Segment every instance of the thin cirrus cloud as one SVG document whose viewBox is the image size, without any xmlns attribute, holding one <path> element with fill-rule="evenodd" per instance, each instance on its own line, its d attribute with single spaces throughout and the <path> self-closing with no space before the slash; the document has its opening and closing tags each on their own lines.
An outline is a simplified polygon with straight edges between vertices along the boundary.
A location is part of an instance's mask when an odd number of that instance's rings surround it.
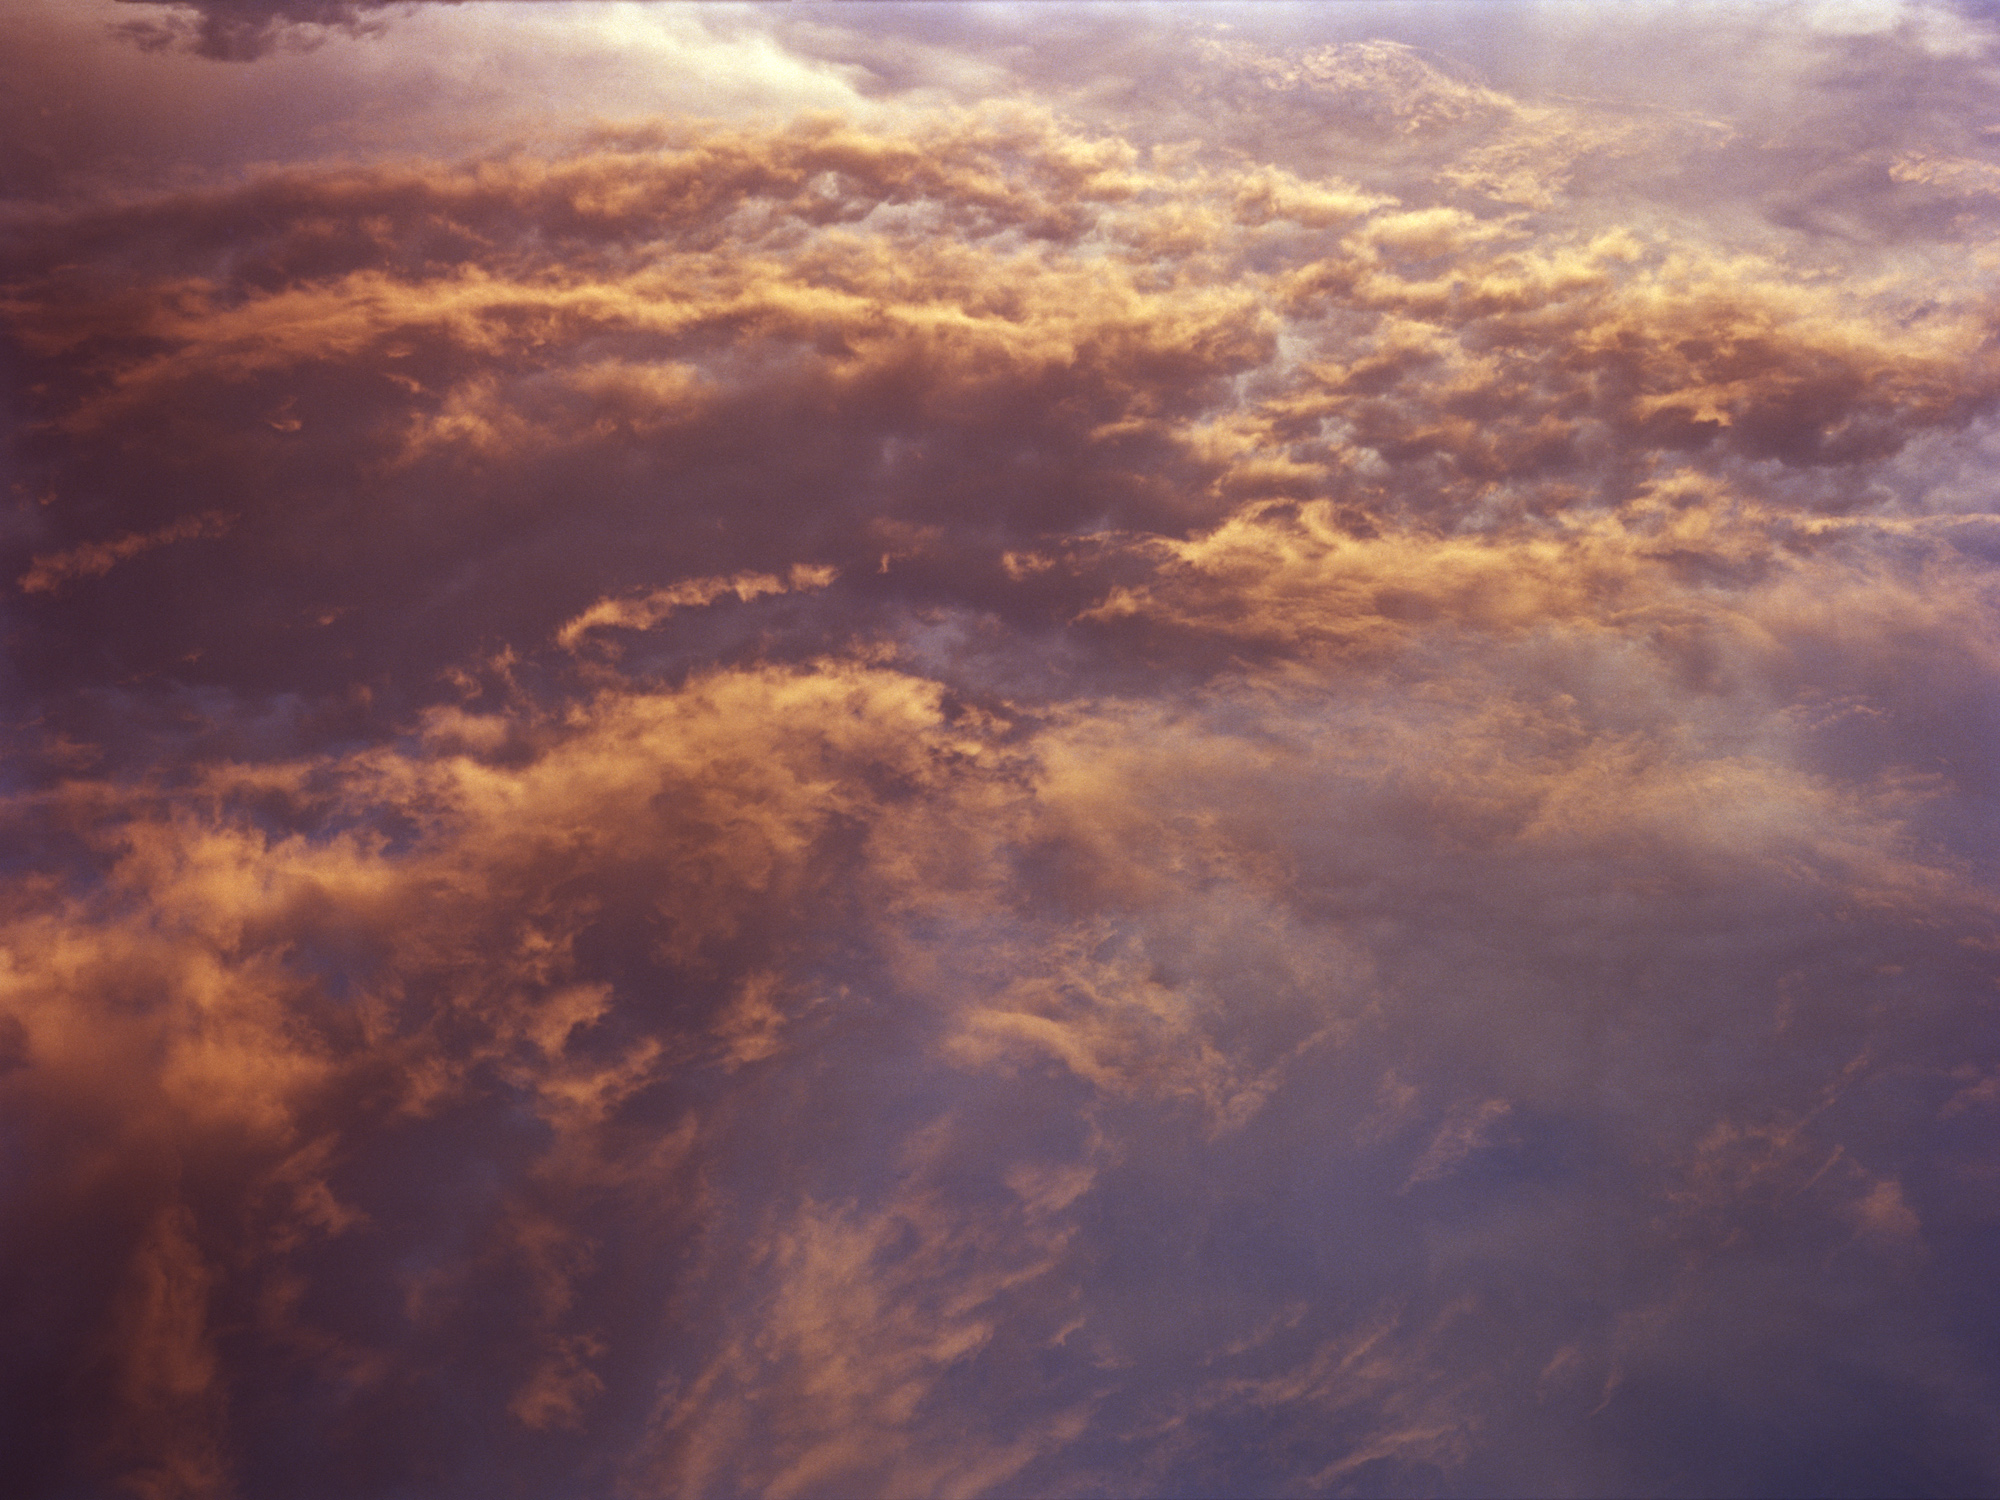
<svg viewBox="0 0 2000 1500">
<path fill-rule="evenodd" d="M 2000 1475 L 1993 1361 L 1996 605 L 1992 29 L 1975 9 L 1924 5 L 1554 13 L 1393 8 L 191 7 L 165 14 L 209 55 L 135 47 L 126 6 L 16 20 L 23 51 L 102 91 L 129 148 L 34 133 L 0 227 L 8 387 L 6 899 L 0 917 L 4 1444 L 21 1494 L 50 1496 L 1984 1493 Z M 615 42 L 664 60 L 645 94 L 594 95 Z M 532 31 L 549 91 L 528 102 L 486 82 Z M 312 139 L 273 103 L 274 78 L 329 110 Z M 1711 60 L 1675 93 L 1630 56 Z M 246 127 L 224 143 L 184 107 L 205 97 Z M 717 94 L 717 58 L 757 82 Z"/>
</svg>

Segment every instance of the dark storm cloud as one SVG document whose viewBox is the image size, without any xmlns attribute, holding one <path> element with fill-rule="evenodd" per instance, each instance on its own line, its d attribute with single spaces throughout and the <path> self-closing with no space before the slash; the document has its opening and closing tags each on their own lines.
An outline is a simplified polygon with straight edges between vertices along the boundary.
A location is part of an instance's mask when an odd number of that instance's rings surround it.
<svg viewBox="0 0 2000 1500">
<path fill-rule="evenodd" d="M 144 9 L 136 18 L 117 23 L 116 31 L 147 50 L 183 45 L 205 58 L 239 62 L 253 60 L 287 42 L 309 44 L 331 32 L 364 33 L 384 25 L 384 14 L 409 9 L 409 0 L 196 0 L 192 3 L 162 3 L 158 0 L 123 0 Z M 463 0 L 423 0 L 427 3 L 457 4 Z"/>
<path fill-rule="evenodd" d="M 1071 89 L 1048 56 L 1009 52 L 1005 15 L 775 27 L 857 67 L 893 52 L 920 95 L 772 125 L 563 123 L 531 148 L 269 166 L 17 200 L 3 225 L 12 499 L 0 576 L 16 695 L 0 955 L 0 1117 L 7 1121 L 5 1446 L 24 1492 L 205 1496 L 1211 1493 L 1982 1493 L 2000 1476 L 1990 1325 L 1996 1083 L 1994 396 L 1990 162 L 1976 139 L 1904 121 L 1875 169 L 1812 189 L 1874 217 L 1865 237 L 1766 211 L 1767 139 L 1712 119 L 1518 91 L 1437 57 L 1437 34 L 1274 41 L 1150 13 L 1127 34 L 1126 79 L 1181 78 L 1184 93 Z M 1920 74 L 1977 94 L 1980 31 L 1955 11 L 1893 6 L 1817 17 L 1783 79 L 1824 110 L 1827 56 L 1870 47 L 1894 62 L 1879 114 Z M 1041 67 L 1049 77 L 972 109 L 939 97 Z M 269 15 L 211 8 L 221 37 Z"/>
</svg>

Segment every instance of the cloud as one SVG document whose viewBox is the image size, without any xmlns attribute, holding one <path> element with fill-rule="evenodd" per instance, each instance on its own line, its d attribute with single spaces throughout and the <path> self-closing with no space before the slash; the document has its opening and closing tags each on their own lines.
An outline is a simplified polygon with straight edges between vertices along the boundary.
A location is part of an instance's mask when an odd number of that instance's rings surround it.
<svg viewBox="0 0 2000 1500">
<path fill-rule="evenodd" d="M 203 57 L 224 61 L 250 61 L 285 43 L 307 44 L 333 30 L 364 34 L 383 25 L 377 14 L 391 10 L 397 0 L 200 0 L 196 3 L 126 0 L 147 7 L 145 14 L 118 24 L 118 32 L 147 51 L 183 46 Z M 430 0 L 434 3 L 454 3 L 458 0 Z"/>
<path fill-rule="evenodd" d="M 826 587 L 835 576 L 832 568 L 796 564 L 786 580 L 767 574 L 739 574 L 732 577 L 694 579 L 635 598 L 601 600 L 564 625 L 555 635 L 559 644 L 574 651 L 589 631 L 604 629 L 648 630 L 677 609 L 706 606 L 728 593 L 745 602 L 764 595 L 781 594 L 793 589 Z"/>
<path fill-rule="evenodd" d="M 1943 851 L 1912 844 L 1906 796 L 1846 797 L 1779 763 L 1731 764 L 1640 732 L 1621 744 L 1533 744 L 1516 709 L 1472 695 L 1426 718 L 1399 688 L 1368 718 L 1327 723 L 1316 692 L 1176 714 L 1112 705 L 1021 738 L 1009 724 L 947 713 L 941 684 L 834 665 L 719 673 L 670 692 L 611 692 L 567 712 L 525 756 L 505 727 L 438 712 L 422 744 L 319 764 L 216 772 L 194 806 L 133 807 L 101 898 L 9 944 L 51 958 L 11 986 L 52 1168 L 118 1119 L 217 1181 L 211 1215 L 254 1215 L 256 1255 L 171 1271 L 229 1307 L 277 1277 L 292 1287 L 265 1346 L 335 1350 L 326 1398 L 359 1422 L 384 1381 L 426 1358 L 548 1442 L 520 1461 L 559 1465 L 564 1433 L 627 1455 L 642 1490 L 703 1492 L 727 1471 L 769 1488 L 1039 1486 L 1114 1432 L 1149 1464 L 1209 1461 L 1147 1432 L 1188 1398 L 1176 1362 L 1232 1339 L 1319 1213 L 1370 1205 L 1341 1238 L 1452 1224 L 1445 1260 L 1583 1255 L 1587 1219 L 1632 1237 L 1622 1270 L 1680 1331 L 1724 1314 L 1679 1292 L 1683 1255 L 1722 1265 L 1778 1254 L 1810 1205 L 1866 1281 L 1877 1240 L 1894 1256 L 1923 1215 L 1900 1184 L 1911 1150 L 1835 1114 L 1859 1081 L 1913 1069 L 1951 1092 L 1949 1043 L 1865 1028 L 1872 990 L 1924 995 L 1948 1017 L 1979 973 L 1931 935 L 1991 936 L 1992 902 Z M 1461 1385 L 1487 1339 L 1521 1340 L 1538 1369 L 1580 1332 L 1572 1316 L 1521 1325 L 1476 1279 L 1449 1307 L 1420 1299 L 1355 1386 L 1341 1308 L 1411 1294 L 1401 1262 L 1359 1259 L 1280 1286 L 1311 1295 L 1303 1372 L 1263 1374 L 1249 1352 L 1198 1422 L 1240 1429 L 1246 1410 L 1345 1412 L 1337 1447 L 1266 1452 L 1274 1485 L 1490 1462 L 1491 1387 Z M 1328 1142 L 1311 1213 L 1265 1221 L 1257 1253 L 1231 1252 L 1229 1203 L 1306 1141 Z M 427 1190 L 443 1207 L 413 1215 L 398 1162 L 430 1133 L 491 1120 L 512 1111 L 497 1202 L 477 1155 L 440 1144 Z M 163 1312 L 118 1357 L 201 1370 L 205 1324 Z M 1691 1355 L 1617 1343 L 1571 1385 L 1592 1406 L 1652 1358 L 1686 1373 Z M 696 1257 L 650 1320 L 631 1321 L 630 1253 Z M 1039 1342 L 1064 1352 L 1046 1399 L 978 1397 Z M 1382 1067 L 1424 1080 L 1403 1131 L 1362 1133 Z M 1117 1269 L 1131 1215 L 1167 1211 L 1165 1257 Z M 621 1371 L 663 1357 L 679 1382 L 648 1417 Z M 276 1481 L 290 1471 L 216 1417 L 205 1441 Z M 1661 1154 L 1689 1164 L 1666 1196 L 1605 1176 Z M 1915 967 L 1856 989 L 1836 942 Z M 1154 1183 L 1220 1150 L 1169 1210 Z M 1159 1325 L 1134 1306 L 1170 1295 L 1187 1313 Z M 1541 1200 L 1543 1217 L 1506 1225 L 1513 1192 Z M 1843 1054 L 1857 1023 L 1886 1057 Z M 1776 1101 L 1799 1117 L 1777 1129 L 1752 1123 Z M 105 997 L 83 1029 L 76 997 Z"/>
<path fill-rule="evenodd" d="M 1641 9 L 1571 27 L 1585 55 L 1753 56 L 1804 122 L 1846 117 L 1833 146 L 1787 142 L 1721 71 L 1664 100 L 1606 61 L 1591 90 L 1534 55 L 1543 20 L 1279 14 L 1050 13 L 1059 42 L 1024 40 L 1011 12 L 834 12 L 741 25 L 801 107 L 776 119 L 602 118 L 558 100 L 530 136 L 510 105 L 419 151 L 424 105 L 397 103 L 421 38 L 487 36 L 476 10 L 209 8 L 186 20 L 235 88 L 280 75 L 372 103 L 381 127 L 159 175 L 51 166 L 0 222 L 9 687 L 0 960 L 4 1430 L 22 1492 L 210 1496 L 1180 1493 L 1977 1493 L 1993 1488 L 1992 1225 L 1995 640 L 1990 142 L 1902 97 L 1913 78 L 1979 102 L 1982 23 L 1941 7 L 1804 12 L 1801 26 Z M 376 26 L 367 47 L 270 48 L 284 25 Z M 532 20 L 587 52 L 585 6 Z M 206 67 L 118 44 L 119 67 Z"/>
<path fill-rule="evenodd" d="M 130 533 L 106 543 L 88 544 L 60 553 L 36 558 L 28 571 L 17 582 L 25 593 L 54 593 L 72 579 L 100 577 L 122 561 L 162 545 L 219 533 L 227 524 L 222 516 L 192 516 L 149 533 Z"/>
</svg>

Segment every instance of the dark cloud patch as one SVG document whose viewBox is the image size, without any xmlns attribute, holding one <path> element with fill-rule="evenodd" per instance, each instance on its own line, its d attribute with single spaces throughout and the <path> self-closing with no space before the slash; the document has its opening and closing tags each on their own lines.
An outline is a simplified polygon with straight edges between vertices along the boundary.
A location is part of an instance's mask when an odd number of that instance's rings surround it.
<svg viewBox="0 0 2000 1500">
<path fill-rule="evenodd" d="M 409 9 L 408 0 L 200 0 L 196 3 L 163 3 L 159 0 L 124 0 L 144 7 L 144 13 L 116 25 L 118 34 L 148 51 L 183 46 L 208 59 L 236 62 L 250 61 L 281 45 L 309 45 L 329 32 L 363 33 L 383 27 L 385 14 Z M 425 0 L 429 3 L 457 3 L 461 0 Z"/>
</svg>

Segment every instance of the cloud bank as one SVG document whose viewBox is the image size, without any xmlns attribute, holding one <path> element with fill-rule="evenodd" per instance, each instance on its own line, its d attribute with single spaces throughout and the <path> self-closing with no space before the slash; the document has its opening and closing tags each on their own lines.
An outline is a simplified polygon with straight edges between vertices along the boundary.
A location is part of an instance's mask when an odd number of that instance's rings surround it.
<svg viewBox="0 0 2000 1500">
<path fill-rule="evenodd" d="M 1040 41 L 1010 9 L 437 6 L 254 59 L 273 17 L 347 26 L 359 8 L 200 8 L 201 61 L 26 11 L 18 35 L 87 79 L 148 67 L 252 120 L 267 77 L 341 105 L 331 145 L 215 143 L 163 91 L 152 158 L 39 141 L 0 219 L 10 509 L 0 545 L 10 695 L 0 947 L 2 1438 L 24 1496 L 1969 1494 L 2000 1485 L 1994 1356 L 1997 614 L 1994 31 L 1971 9 L 1898 6 L 1615 14 L 1055 10 Z M 645 27 L 692 42 L 645 111 L 457 92 L 437 58 L 473 76 L 539 26 L 578 78 Z M 1666 98 L 1614 59 L 1662 43 L 1744 57 L 1780 110 L 1722 67 Z M 726 55 L 795 110 L 670 108 Z M 416 144 L 451 99 L 451 150 Z"/>
</svg>

